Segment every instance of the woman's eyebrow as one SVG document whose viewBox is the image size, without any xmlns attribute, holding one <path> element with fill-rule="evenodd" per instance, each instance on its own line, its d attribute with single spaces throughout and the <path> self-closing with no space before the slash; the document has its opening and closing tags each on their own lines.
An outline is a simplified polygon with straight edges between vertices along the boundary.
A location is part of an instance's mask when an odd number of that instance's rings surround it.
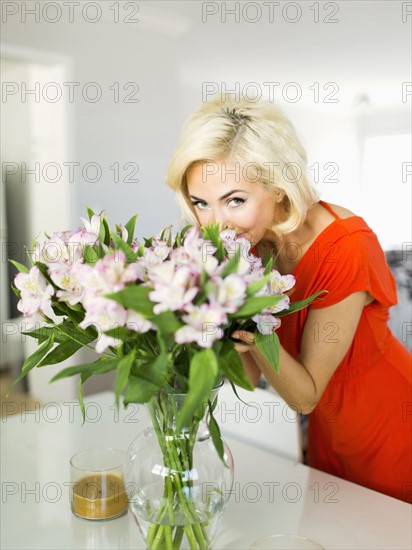
<svg viewBox="0 0 412 550">
<path fill-rule="evenodd" d="M 240 189 L 234 189 L 220 197 L 219 200 L 222 200 L 228 197 L 232 194 L 238 192 L 248 193 L 247 192 L 247 191 Z M 190 195 L 190 198 L 201 201 L 203 201 L 204 200 L 200 198 L 193 195 Z"/>
</svg>

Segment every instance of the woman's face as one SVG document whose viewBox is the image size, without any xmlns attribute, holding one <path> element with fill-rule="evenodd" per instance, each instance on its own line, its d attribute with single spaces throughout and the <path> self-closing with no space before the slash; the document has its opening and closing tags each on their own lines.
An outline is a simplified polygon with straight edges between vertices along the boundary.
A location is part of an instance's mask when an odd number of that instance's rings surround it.
<svg viewBox="0 0 412 550">
<path fill-rule="evenodd" d="M 237 235 L 245 237 L 255 246 L 268 232 L 268 228 L 274 224 L 274 215 L 278 200 L 262 185 L 254 180 L 255 178 L 247 174 L 239 163 L 229 164 L 223 162 L 199 162 L 192 165 L 187 172 L 187 184 L 189 196 L 199 223 L 202 227 L 212 222 L 220 222 L 222 228 L 226 227 L 237 230 Z"/>
</svg>

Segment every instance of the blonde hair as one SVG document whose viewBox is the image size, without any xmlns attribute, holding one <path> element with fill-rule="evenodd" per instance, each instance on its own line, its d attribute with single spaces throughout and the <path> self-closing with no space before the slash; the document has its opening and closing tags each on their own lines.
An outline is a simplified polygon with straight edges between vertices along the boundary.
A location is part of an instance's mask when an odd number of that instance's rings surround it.
<svg viewBox="0 0 412 550">
<path fill-rule="evenodd" d="M 252 102 L 245 100 L 238 101 L 232 97 L 222 100 L 219 94 L 201 106 L 184 124 L 176 150 L 169 163 L 167 175 L 167 183 L 176 193 L 176 199 L 185 218 L 192 223 L 198 224 L 191 202 L 188 195 L 186 174 L 189 167 L 196 163 L 215 162 L 237 162 L 252 167 L 257 176 L 259 182 L 273 192 L 280 191 L 284 197 L 281 203 L 284 214 L 284 219 L 270 228 L 279 235 L 290 232 L 298 228 L 305 220 L 308 210 L 318 199 L 317 194 L 309 182 L 307 176 L 307 156 L 292 124 L 278 107 L 266 101 Z"/>
</svg>

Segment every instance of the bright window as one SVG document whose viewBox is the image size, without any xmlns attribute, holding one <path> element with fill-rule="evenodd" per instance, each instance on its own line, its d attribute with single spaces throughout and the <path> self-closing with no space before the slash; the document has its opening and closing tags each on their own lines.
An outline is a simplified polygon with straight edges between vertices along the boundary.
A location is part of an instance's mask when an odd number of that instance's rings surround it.
<svg viewBox="0 0 412 550">
<path fill-rule="evenodd" d="M 402 248 L 402 243 L 410 243 L 412 239 L 411 230 L 411 208 L 412 198 L 411 191 L 412 181 L 411 144 L 411 135 L 407 134 L 372 137 L 365 140 L 362 180 L 362 214 L 366 221 L 377 235 L 382 246 L 385 250 Z"/>
</svg>

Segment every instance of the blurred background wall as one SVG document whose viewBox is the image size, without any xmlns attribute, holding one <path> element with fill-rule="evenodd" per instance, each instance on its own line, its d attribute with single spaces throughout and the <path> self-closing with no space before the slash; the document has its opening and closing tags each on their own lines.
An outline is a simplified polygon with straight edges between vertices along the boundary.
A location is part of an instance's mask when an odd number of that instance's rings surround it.
<svg viewBox="0 0 412 550">
<path fill-rule="evenodd" d="M 213 95 L 234 92 L 240 97 L 261 97 L 279 104 L 294 123 L 308 151 L 310 174 L 323 199 L 344 205 L 365 218 L 375 230 L 385 251 L 397 250 L 397 262 L 402 268 L 411 258 L 411 185 L 412 175 L 410 126 L 412 97 L 411 58 L 411 1 L 305 2 L 100 1 L 96 2 L 2 1 L 2 31 L 1 222 L 2 253 L 1 268 L 2 365 L 18 369 L 25 352 L 18 330 L 21 326 L 14 297 L 8 290 L 15 270 L 6 266 L 8 258 L 27 263 L 25 250 L 35 235 L 77 226 L 87 204 L 97 211 L 105 210 L 111 224 L 125 222 L 138 211 L 137 233 L 144 235 L 155 233 L 162 227 L 180 221 L 173 194 L 165 185 L 166 169 L 182 125 L 191 112 Z M 399 330 L 410 339 L 410 325 L 404 325 L 404 310 Z M 75 391 L 73 386 L 62 389 L 62 395 Z"/>
</svg>

